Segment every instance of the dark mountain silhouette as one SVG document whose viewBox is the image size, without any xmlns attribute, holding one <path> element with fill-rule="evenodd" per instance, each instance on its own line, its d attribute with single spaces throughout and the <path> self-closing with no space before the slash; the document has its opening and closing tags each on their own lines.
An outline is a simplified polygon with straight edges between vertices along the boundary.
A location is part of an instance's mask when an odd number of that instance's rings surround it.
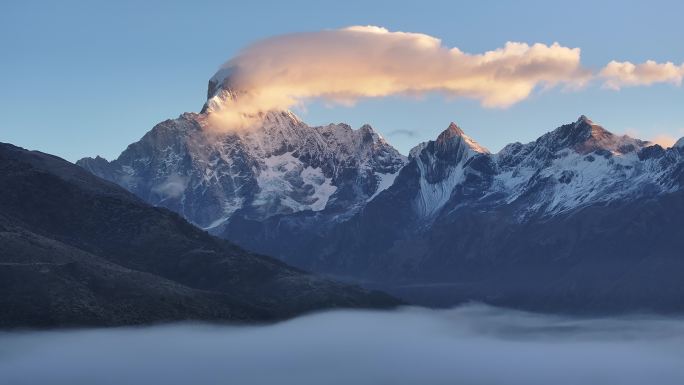
<svg viewBox="0 0 684 385">
<path fill-rule="evenodd" d="M 384 294 L 341 284 L 300 271 L 271 258 L 247 252 L 228 242 L 209 235 L 167 209 L 152 207 L 117 185 L 98 178 L 79 167 L 57 157 L 34 151 L 29 151 L 7 144 L 0 144 L 0 327 L 42 327 L 80 325 L 118 325 L 193 319 L 200 320 L 263 321 L 285 318 L 309 311 L 335 307 L 384 307 L 396 305 L 398 301 Z"/>
</svg>

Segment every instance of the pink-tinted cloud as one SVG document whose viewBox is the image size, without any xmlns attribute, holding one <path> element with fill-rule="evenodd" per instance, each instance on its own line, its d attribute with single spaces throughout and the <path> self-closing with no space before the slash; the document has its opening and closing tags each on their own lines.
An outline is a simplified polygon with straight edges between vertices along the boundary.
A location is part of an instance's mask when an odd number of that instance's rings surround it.
<svg viewBox="0 0 684 385">
<path fill-rule="evenodd" d="M 221 82 L 228 73 L 231 88 L 244 92 L 236 100 L 228 98 L 230 106 L 224 110 L 250 115 L 260 111 L 288 108 L 316 97 L 333 103 L 352 104 L 360 98 L 377 97 L 400 94 L 419 95 L 431 92 L 440 92 L 450 97 L 460 97 L 478 100 L 484 107 L 506 107 L 525 99 L 538 87 L 546 88 L 561 85 L 576 87 L 582 85 L 592 75 L 580 65 L 580 49 L 564 47 L 557 43 L 549 45 L 508 42 L 501 48 L 478 54 L 465 53 L 457 48 L 447 47 L 437 38 L 422 33 L 392 32 L 380 27 L 357 26 L 342 29 L 277 36 L 254 43 L 226 63 L 213 80 Z"/>
<path fill-rule="evenodd" d="M 252 118 L 262 112 L 287 109 L 294 106 L 302 106 L 311 99 L 320 99 L 330 104 L 351 105 L 359 99 L 395 95 L 409 95 L 418 96 L 433 92 L 443 93 L 446 97 L 475 99 L 485 107 L 507 107 L 526 99 L 538 88 L 546 89 L 559 86 L 577 90 L 592 80 L 602 82 L 604 87 L 617 90 L 629 86 L 646 86 L 657 83 L 669 83 L 680 85 L 684 76 L 684 64 L 660 63 L 650 60 L 640 64 L 612 61 L 596 73 L 582 67 L 579 48 L 569 48 L 556 43 L 551 44 L 508 42 L 503 47 L 482 53 L 466 53 L 457 48 L 445 46 L 439 38 L 420 33 L 398 32 L 375 26 L 354 26 L 348 28 L 282 35 L 262 40 L 248 46 L 223 65 L 212 80 L 216 86 L 225 83 L 220 95 L 210 95 L 208 106 L 216 127 L 241 127 L 249 124 Z"/>
<path fill-rule="evenodd" d="M 623 62 L 611 61 L 600 71 L 599 75 L 604 81 L 603 85 L 607 88 L 618 90 L 623 87 L 636 86 L 646 86 L 658 83 L 671 83 L 680 86 L 684 77 L 684 63 L 680 65 L 676 65 L 671 62 L 660 63 L 650 60 L 643 63 L 635 64 L 627 61 Z"/>
</svg>

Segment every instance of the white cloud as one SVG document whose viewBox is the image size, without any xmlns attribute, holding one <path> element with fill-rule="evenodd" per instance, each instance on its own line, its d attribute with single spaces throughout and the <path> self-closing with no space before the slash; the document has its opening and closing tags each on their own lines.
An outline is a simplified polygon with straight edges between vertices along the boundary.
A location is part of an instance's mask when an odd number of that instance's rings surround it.
<svg viewBox="0 0 684 385">
<path fill-rule="evenodd" d="M 431 92 L 440 92 L 450 97 L 460 97 L 478 100 L 484 107 L 506 107 L 526 99 L 536 87 L 546 88 L 562 85 L 573 87 L 582 86 L 592 75 L 580 65 L 580 48 L 568 48 L 556 43 L 550 45 L 509 42 L 501 48 L 479 54 L 471 54 L 446 46 L 437 38 L 422 33 L 392 32 L 380 27 L 368 26 L 356 26 L 342 29 L 283 35 L 259 41 L 247 47 L 226 63 L 218 74 L 228 74 L 231 87 L 245 92 L 236 100 L 229 99 L 230 108 L 224 109 L 240 117 L 267 110 L 288 108 L 316 97 L 335 103 L 352 104 L 359 98 L 401 94 L 408 95 L 419 95 Z"/>
<path fill-rule="evenodd" d="M 647 86 L 656 83 L 670 83 L 680 86 L 684 77 L 684 63 L 678 66 L 671 62 L 659 63 L 649 60 L 643 63 L 635 64 L 627 61 L 623 62 L 611 61 L 600 71 L 599 76 L 604 79 L 604 87 L 617 90 L 623 87 L 632 86 Z"/>
<path fill-rule="evenodd" d="M 502 47 L 482 53 L 466 53 L 457 48 L 445 46 L 440 39 L 426 34 L 392 31 L 376 26 L 354 26 L 341 29 L 281 35 L 262 40 L 248 46 L 223 65 L 212 80 L 221 84 L 225 79 L 228 87 L 236 93 L 209 100 L 213 128 L 249 126 L 253 117 L 262 112 L 287 109 L 294 106 L 303 107 L 310 99 L 321 99 L 330 104 L 353 105 L 358 99 L 396 95 L 418 96 L 436 92 L 452 98 L 467 98 L 479 101 L 484 107 L 505 108 L 528 98 L 536 88 L 546 89 L 559 86 L 576 90 L 593 80 L 602 82 L 604 87 L 617 90 L 629 86 L 647 86 L 657 83 L 681 84 L 684 77 L 684 64 L 660 63 L 650 60 L 640 64 L 612 61 L 596 73 L 581 66 L 580 48 L 569 48 L 556 43 L 552 44 L 509 42 Z"/>
</svg>

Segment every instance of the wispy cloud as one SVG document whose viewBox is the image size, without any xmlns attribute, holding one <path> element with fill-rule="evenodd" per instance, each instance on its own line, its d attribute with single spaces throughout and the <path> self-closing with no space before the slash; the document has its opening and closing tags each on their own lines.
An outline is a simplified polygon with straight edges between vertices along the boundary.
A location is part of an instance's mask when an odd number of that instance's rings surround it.
<svg viewBox="0 0 684 385">
<path fill-rule="evenodd" d="M 398 129 L 390 131 L 386 134 L 389 136 L 404 136 L 413 137 L 417 134 L 415 132 L 410 130 L 404 129 Z"/>
</svg>

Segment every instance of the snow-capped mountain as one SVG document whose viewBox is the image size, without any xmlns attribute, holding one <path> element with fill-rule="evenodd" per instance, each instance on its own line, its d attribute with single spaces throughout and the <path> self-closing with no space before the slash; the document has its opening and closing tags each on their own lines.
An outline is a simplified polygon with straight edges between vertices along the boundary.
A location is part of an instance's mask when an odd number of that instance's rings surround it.
<svg viewBox="0 0 684 385">
<path fill-rule="evenodd" d="M 320 127 L 310 127 L 289 111 L 273 111 L 253 117 L 255 128 L 226 131 L 213 128 L 209 113 L 240 97 L 240 93 L 227 87 L 229 80 L 221 78 L 225 88 L 216 83 L 220 72 L 210 82 L 207 102 L 200 114 L 186 113 L 175 119 L 159 123 L 139 141 L 130 145 L 116 160 L 109 162 L 99 157 L 81 159 L 78 164 L 96 174 L 121 185 L 151 203 L 176 211 L 197 225 L 206 229 L 216 229 L 225 223 L 237 212 L 247 218 L 261 220 L 274 216 L 305 211 L 317 212 L 325 210 L 340 215 L 351 215 L 368 200 L 390 184 L 393 177 L 406 162 L 406 158 L 399 153 L 367 124 L 356 130 L 345 124 L 332 124 Z"/>
<path fill-rule="evenodd" d="M 626 136 L 614 135 L 582 115 L 575 123 L 564 125 L 528 144 L 514 143 L 508 145 L 498 153 L 491 154 L 466 135 L 453 124 L 434 141 L 420 144 L 410 152 L 418 169 L 420 185 L 413 207 L 422 216 L 435 216 L 449 200 L 455 206 L 468 203 L 492 207 L 518 204 L 517 219 L 522 221 L 531 216 L 550 216 L 588 205 L 625 199 L 636 199 L 676 191 L 680 186 L 672 174 L 682 159 L 677 147 L 667 150 L 657 145 Z"/>
<path fill-rule="evenodd" d="M 251 250 L 276 257 L 302 268 L 363 282 L 421 303 L 448 304 L 469 300 L 544 310 L 615 310 L 643 308 L 684 310 L 680 271 L 684 271 L 684 138 L 668 150 L 654 143 L 613 134 L 584 116 L 545 134 L 532 143 L 512 143 L 492 154 L 453 123 L 434 140 L 419 144 L 404 158 L 368 125 L 355 130 L 344 123 L 312 128 L 287 110 L 250 115 L 251 129 L 217 130 L 211 116 L 247 96 L 247 91 L 233 89 L 229 70 L 221 70 L 210 80 L 207 101 L 199 114 L 187 113 L 159 124 L 110 163 L 100 157 L 83 159 L 77 163 L 97 175 L 120 184 L 152 204 L 171 208 L 199 226 Z"/>
<path fill-rule="evenodd" d="M 337 226 L 317 242 L 297 252 L 310 262 L 310 269 L 369 280 L 394 293 L 419 302 L 444 305 L 470 300 L 484 301 L 500 305 L 532 308 L 538 310 L 607 311 L 631 309 L 683 309 L 681 273 L 684 266 L 684 148 L 677 146 L 665 149 L 658 145 L 624 136 L 614 135 L 582 115 L 576 122 L 564 125 L 527 144 L 514 143 L 493 155 L 452 124 L 436 140 L 417 145 L 391 187 L 383 191 L 352 218 Z"/>
</svg>

